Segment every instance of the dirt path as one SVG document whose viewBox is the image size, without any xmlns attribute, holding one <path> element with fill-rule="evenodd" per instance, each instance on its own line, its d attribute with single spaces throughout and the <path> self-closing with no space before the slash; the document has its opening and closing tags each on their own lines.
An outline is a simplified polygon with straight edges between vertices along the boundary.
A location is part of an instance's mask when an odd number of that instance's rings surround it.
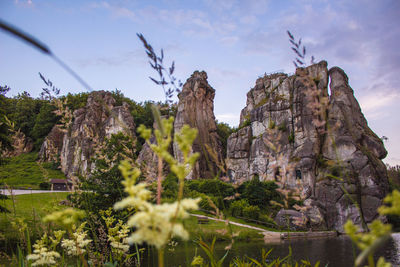
<svg viewBox="0 0 400 267">
<path fill-rule="evenodd" d="M 264 242 L 275 242 L 280 240 L 291 239 L 298 239 L 317 238 L 321 238 L 336 237 L 338 232 L 334 231 L 328 231 L 306 232 L 275 232 L 267 230 L 257 227 L 245 224 L 229 221 L 229 225 L 230 224 L 251 229 L 258 231 L 264 235 Z M 226 220 L 219 219 L 203 215 L 191 214 L 189 215 L 196 217 L 205 218 L 216 221 L 226 222 Z"/>
<path fill-rule="evenodd" d="M 230 224 L 247 228 L 259 231 L 263 233 L 277 233 L 275 232 L 269 231 L 261 228 L 249 225 L 244 224 L 231 221 L 229 221 L 229 225 Z M 226 220 L 220 219 L 215 218 L 203 215 L 191 214 L 190 214 L 191 216 L 203 218 L 205 217 L 210 220 L 225 222 L 226 222 Z"/>
<path fill-rule="evenodd" d="M 15 189 L 10 192 L 9 190 L 5 189 L 0 189 L 0 194 L 7 195 L 18 195 L 29 194 L 46 193 L 50 193 L 65 192 L 69 192 L 67 191 L 59 191 L 53 190 L 55 191 L 45 190 L 27 190 Z"/>
</svg>

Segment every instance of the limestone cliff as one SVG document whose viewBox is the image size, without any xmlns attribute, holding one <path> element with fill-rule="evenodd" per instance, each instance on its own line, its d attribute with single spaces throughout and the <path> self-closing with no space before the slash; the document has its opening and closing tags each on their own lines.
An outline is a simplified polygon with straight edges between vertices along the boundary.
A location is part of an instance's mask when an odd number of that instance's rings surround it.
<svg viewBox="0 0 400 267">
<path fill-rule="evenodd" d="M 62 149 L 63 141 L 65 133 L 65 132 L 56 125 L 55 125 L 50 132 L 46 137 L 40 149 L 39 153 L 39 157 L 41 161 L 46 161 L 59 162 Z"/>
<path fill-rule="evenodd" d="M 85 176 L 89 174 L 95 168 L 94 160 L 94 156 L 97 150 L 105 138 L 109 138 L 113 134 L 121 132 L 131 136 L 135 136 L 135 125 L 126 103 L 121 106 L 115 106 L 115 101 L 110 92 L 97 91 L 90 94 L 85 107 L 75 111 L 73 115 L 73 122 L 65 135 L 64 134 L 60 158 L 61 166 L 62 170 L 67 177 L 76 176 L 80 175 Z"/>
<path fill-rule="evenodd" d="M 304 68 L 298 68 L 292 77 L 282 73 L 265 76 L 257 79 L 255 87 L 248 92 L 246 107 L 241 111 L 240 129 L 229 137 L 227 153 L 228 174 L 232 181 L 250 180 L 255 175 L 265 180 L 272 180 L 284 177 L 286 183 L 292 187 L 300 180 L 308 202 L 316 212 L 323 216 L 324 228 L 343 230 L 343 225 L 348 218 L 360 224 L 363 216 L 368 224 L 379 215 L 376 211 L 388 189 L 386 169 L 381 160 L 386 156 L 386 151 L 381 140 L 369 128 L 351 88 L 348 83 L 348 79 L 344 71 L 337 67 L 332 68 L 328 71 L 326 61 Z M 353 201 L 357 202 L 362 207 L 360 213 Z M 354 201 L 344 194 L 345 189 Z M 330 86 L 330 95 L 327 93 Z"/>
<path fill-rule="evenodd" d="M 186 124 L 198 130 L 198 136 L 192 145 L 193 152 L 199 152 L 201 156 L 198 160 L 191 174 L 187 177 L 188 179 L 207 178 L 213 178 L 219 172 L 215 160 L 216 157 L 222 163 L 222 146 L 218 136 L 217 131 L 214 113 L 214 106 L 213 102 L 215 94 L 215 90 L 208 84 L 206 71 L 201 72 L 195 71 L 184 85 L 182 91 L 179 95 L 179 102 L 176 116 L 174 124 L 174 132 L 178 131 Z M 174 152 L 175 158 L 182 160 L 182 156 L 174 143 Z"/>
</svg>

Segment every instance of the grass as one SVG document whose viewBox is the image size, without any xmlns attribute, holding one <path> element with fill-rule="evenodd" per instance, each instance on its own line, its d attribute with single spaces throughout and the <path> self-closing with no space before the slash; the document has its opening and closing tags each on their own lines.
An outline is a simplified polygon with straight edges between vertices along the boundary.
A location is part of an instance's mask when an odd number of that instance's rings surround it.
<svg viewBox="0 0 400 267">
<path fill-rule="evenodd" d="M 50 193 L 30 194 L 13 196 L 12 198 L 2 201 L 2 203 L 11 213 L 4 213 L 0 214 L 0 232 L 7 238 L 13 238 L 17 237 L 17 231 L 12 227 L 11 222 L 15 221 L 16 218 L 20 218 L 25 221 L 30 229 L 35 230 L 42 225 L 42 218 L 49 213 L 58 209 L 60 209 L 64 206 L 59 205 L 59 202 L 66 199 L 68 192 L 63 192 L 59 193 Z"/>
<path fill-rule="evenodd" d="M 198 224 L 197 220 L 198 219 L 192 216 L 184 221 L 185 227 L 189 232 L 191 239 L 200 239 L 200 235 L 203 240 L 211 241 L 215 236 L 218 241 L 227 241 L 231 239 L 229 233 L 231 231 L 234 233 L 239 233 L 239 235 L 233 239 L 237 241 L 247 241 L 257 239 L 262 239 L 263 235 L 259 231 L 247 228 L 234 225 L 228 225 L 224 222 L 209 220 L 209 222 L 204 224 Z"/>
<path fill-rule="evenodd" d="M 65 179 L 64 174 L 60 170 L 56 170 L 51 168 L 50 164 L 43 164 L 36 162 L 38 154 L 36 152 L 32 152 L 8 159 L 7 162 L 0 166 L 0 183 L 4 185 L 5 184 L 13 188 L 26 188 L 39 189 L 39 184 L 46 181 L 50 179 Z"/>
</svg>

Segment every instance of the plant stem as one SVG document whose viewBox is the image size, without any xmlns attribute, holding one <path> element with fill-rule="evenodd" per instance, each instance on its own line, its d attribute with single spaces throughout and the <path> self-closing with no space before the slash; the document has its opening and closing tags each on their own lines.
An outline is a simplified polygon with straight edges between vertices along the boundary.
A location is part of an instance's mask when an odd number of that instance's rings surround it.
<svg viewBox="0 0 400 267">
<path fill-rule="evenodd" d="M 158 169 L 157 186 L 157 204 L 161 204 L 161 199 L 162 183 L 162 174 L 163 164 L 161 156 L 158 156 Z"/>
<path fill-rule="evenodd" d="M 160 248 L 162 249 L 158 249 L 158 267 L 164 267 L 164 248 Z"/>
</svg>

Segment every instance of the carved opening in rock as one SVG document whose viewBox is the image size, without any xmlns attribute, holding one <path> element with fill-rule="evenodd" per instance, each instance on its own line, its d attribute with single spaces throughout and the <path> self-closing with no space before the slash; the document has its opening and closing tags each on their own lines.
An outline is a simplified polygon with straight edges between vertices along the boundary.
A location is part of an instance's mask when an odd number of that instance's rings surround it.
<svg viewBox="0 0 400 267">
<path fill-rule="evenodd" d="M 301 171 L 298 169 L 295 170 L 296 179 L 302 179 Z"/>
</svg>

